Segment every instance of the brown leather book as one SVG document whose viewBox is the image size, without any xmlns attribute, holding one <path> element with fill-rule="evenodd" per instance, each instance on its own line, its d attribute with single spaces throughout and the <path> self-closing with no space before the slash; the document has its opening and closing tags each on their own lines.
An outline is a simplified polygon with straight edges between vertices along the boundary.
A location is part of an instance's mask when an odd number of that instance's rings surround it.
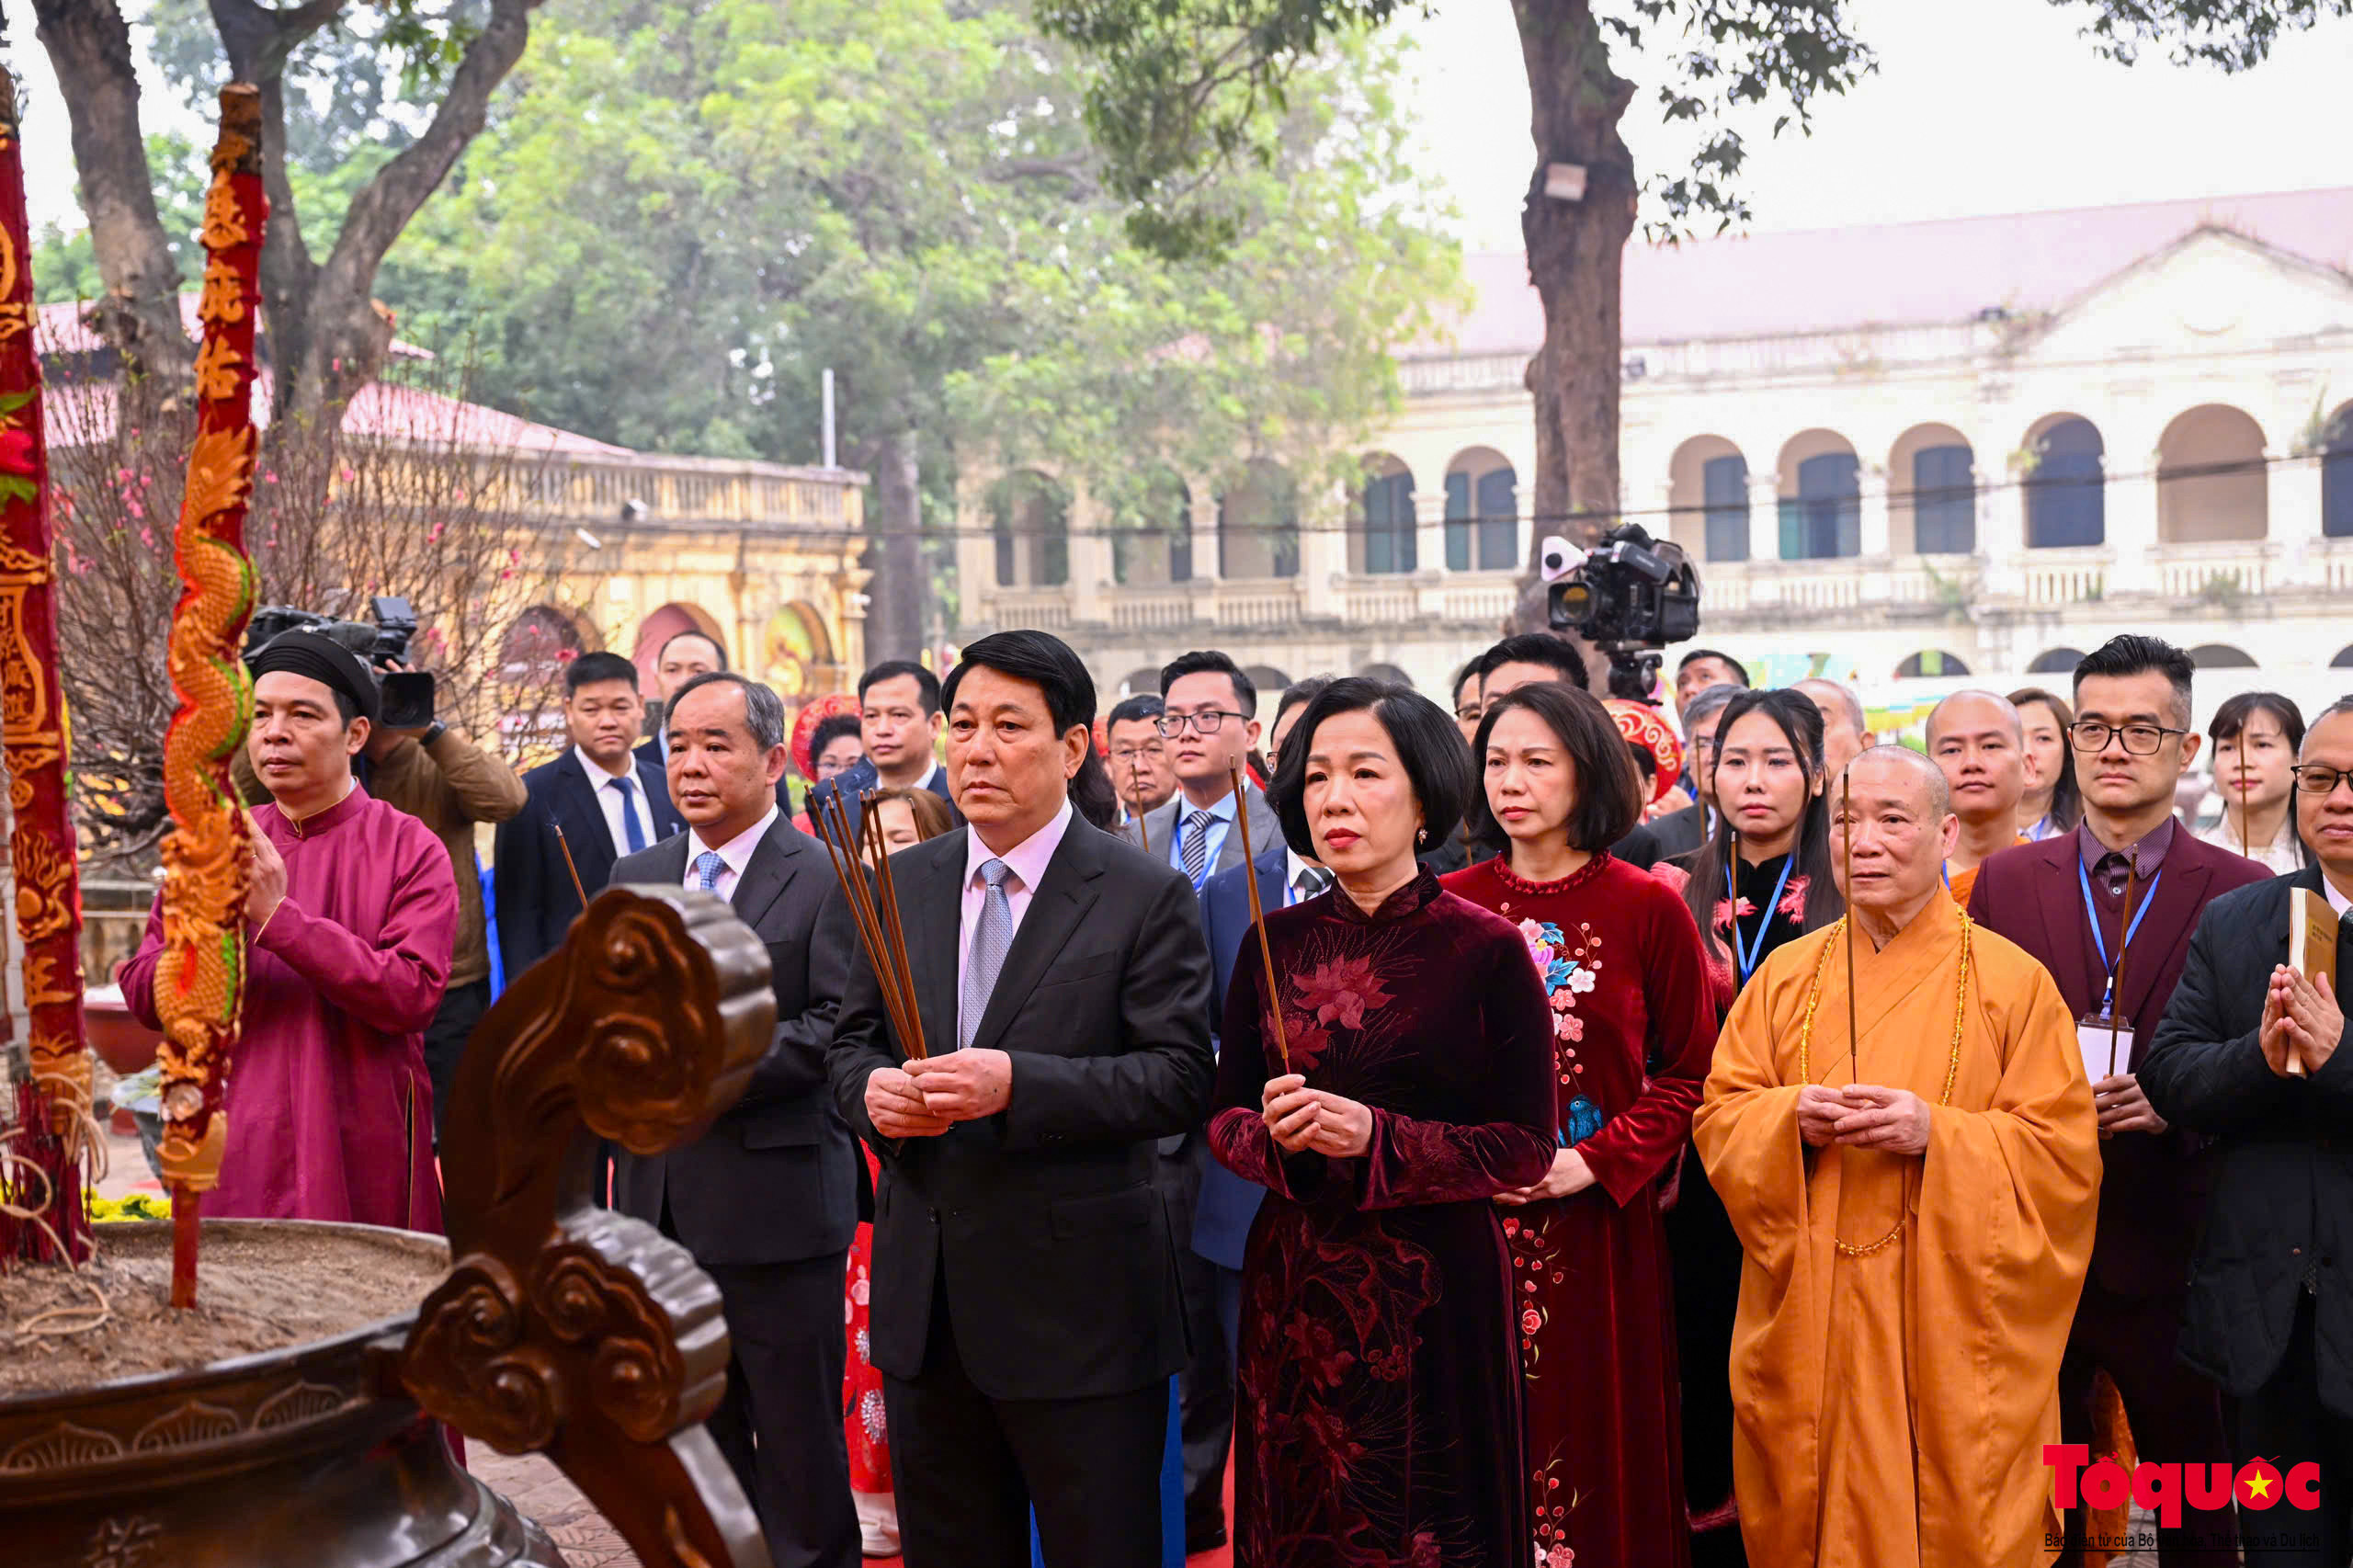
<svg viewBox="0 0 2353 1568">
<path fill-rule="evenodd" d="M 2334 994 L 2339 988 L 2337 956 L 2339 918 L 2322 893 L 2304 888 L 2290 891 L 2288 963 L 2310 982 L 2326 976 Z M 2305 1075 L 2301 1058 L 2290 1054 L 2286 1070 L 2291 1075 Z"/>
</svg>

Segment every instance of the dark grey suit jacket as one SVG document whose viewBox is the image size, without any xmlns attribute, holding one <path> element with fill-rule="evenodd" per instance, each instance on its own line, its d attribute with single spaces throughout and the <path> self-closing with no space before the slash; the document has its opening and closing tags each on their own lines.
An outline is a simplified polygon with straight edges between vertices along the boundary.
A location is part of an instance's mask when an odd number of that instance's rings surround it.
<svg viewBox="0 0 2353 1568">
<path fill-rule="evenodd" d="M 872 1364 L 898 1379 L 920 1374 L 930 1334 L 951 1332 L 971 1381 L 991 1399 L 1072 1399 L 1131 1392 L 1175 1372 L 1188 1360 L 1172 1219 L 1155 1177 L 1154 1139 L 1194 1128 L 1205 1115 L 1215 1069 L 1209 1034 L 1211 966 L 1192 891 L 1184 875 L 1074 817 L 1022 918 L 972 1044 L 1012 1053 L 1009 1108 L 990 1119 L 958 1123 L 945 1135 L 892 1142 L 877 1136 L 863 1103 L 869 1075 L 903 1061 L 863 948 L 854 949 L 829 1063 L 837 1107 L 882 1160 L 876 1208 L 870 1328 Z M 891 857 L 924 1033 L 933 1056 L 957 1049 L 961 900 L 970 828 L 961 828 Z M 943 1272 L 949 1322 L 932 1322 L 932 1303 Z"/>
<path fill-rule="evenodd" d="M 824 1067 L 853 936 L 846 917 L 820 920 L 836 882 L 824 847 L 779 813 L 751 858 L 730 902 L 768 949 L 778 1019 L 770 1044 L 740 1100 L 693 1142 L 652 1158 L 617 1151 L 616 1207 L 658 1226 L 666 1202 L 673 1231 L 700 1264 L 783 1263 L 847 1250 L 856 1227 L 858 1165 L 847 1127 L 834 1108 Z M 616 864 L 612 881 L 678 886 L 685 877 L 691 835 L 683 833 Z"/>
<path fill-rule="evenodd" d="M 1181 790 L 1161 806 L 1147 813 L 1142 820 L 1151 855 L 1164 865 L 1172 864 L 1172 842 L 1181 817 L 1193 810 Z M 1245 779 L 1244 785 L 1251 827 L 1247 858 L 1256 858 L 1280 842 L 1279 822 L 1261 790 Z M 1226 833 L 1214 863 L 1207 869 L 1210 876 L 1243 864 L 1246 856 L 1236 824 Z M 1131 823 L 1120 825 L 1118 835 L 1132 846 L 1139 843 L 1138 824 Z"/>
</svg>

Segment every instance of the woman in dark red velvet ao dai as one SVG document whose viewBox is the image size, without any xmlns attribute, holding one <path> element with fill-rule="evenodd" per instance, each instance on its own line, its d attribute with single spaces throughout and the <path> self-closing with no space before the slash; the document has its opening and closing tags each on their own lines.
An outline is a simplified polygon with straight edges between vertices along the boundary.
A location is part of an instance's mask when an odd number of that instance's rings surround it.
<svg viewBox="0 0 2353 1568">
<path fill-rule="evenodd" d="M 1550 1009 L 1521 937 L 1508 922 L 1445 892 L 1415 855 L 1452 830 L 1473 784 L 1459 732 L 1443 710 L 1405 687 L 1351 677 L 1314 697 L 1287 742 L 1271 791 L 1289 842 L 1335 872 L 1335 889 L 1265 917 L 1290 1061 L 1280 1061 L 1256 934 L 1245 939 L 1227 999 L 1211 1142 L 1223 1165 L 1268 1188 L 1245 1255 L 1235 1426 L 1235 1568 L 1533 1568 L 1508 1254 L 1493 1199 L 1544 1179 L 1556 1143 Z"/>
</svg>

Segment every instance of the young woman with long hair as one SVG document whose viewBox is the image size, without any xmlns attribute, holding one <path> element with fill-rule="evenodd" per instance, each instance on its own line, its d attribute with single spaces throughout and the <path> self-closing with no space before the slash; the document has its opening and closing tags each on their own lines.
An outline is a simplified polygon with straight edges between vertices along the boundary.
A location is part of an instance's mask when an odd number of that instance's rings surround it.
<svg viewBox="0 0 2353 1568">
<path fill-rule="evenodd" d="M 1845 909 L 1832 873 L 1827 792 L 1836 785 L 1824 772 L 1824 724 L 1820 710 L 1800 691 L 1745 691 L 1726 705 L 1717 732 L 1711 775 L 1718 825 L 1699 849 L 1653 872 L 1680 887 L 1706 949 L 1719 1011 L 1725 1009 L 1769 952 L 1795 937 L 1835 921 Z M 1693 1533 L 1692 1562 L 1706 1568 L 1746 1562 L 1732 1494 L 1733 1412 L 1728 1367 L 1744 1251 L 1694 1150 L 1685 1159 L 1664 1224 L 1672 1261 L 1682 1397 L 1683 1458 Z"/>
<path fill-rule="evenodd" d="M 1550 1006 L 1561 1144 L 1541 1181 L 1497 1196 L 1520 1292 L 1513 1301 L 1524 1385 L 1525 1462 L 1539 1564 L 1574 1562 L 1680 1567 L 1688 1561 L 1689 1529 L 1680 1468 L 1675 1344 L 1657 1185 L 1679 1159 L 1713 1050 L 1718 1017 L 1696 927 L 1673 891 L 1609 851 L 1638 819 L 1644 794 L 1611 714 L 1587 692 L 1558 684 L 1523 686 L 1485 707 L 1472 753 L 1483 782 L 1469 811 L 1472 842 L 1495 857 L 1443 880 L 1447 890 L 1514 923 L 1526 942 Z"/>
<path fill-rule="evenodd" d="M 2224 803 L 2222 821 L 2200 837 L 2266 866 L 2276 874 L 2293 873 L 2310 864 L 2310 855 L 2296 832 L 2292 773 L 2306 731 L 2297 704 L 2279 693 L 2260 691 L 2238 694 L 2222 703 L 2207 731 L 2212 745 L 2212 777 Z"/>
<path fill-rule="evenodd" d="M 2026 744 L 2027 787 L 2018 805 L 2018 832 L 2032 842 L 2074 830 L 2082 816 L 2081 795 L 2067 735 L 2075 719 L 2071 705 L 2056 694 L 2041 687 L 2026 687 L 2011 692 L 2007 697 L 2019 714 Z"/>
</svg>

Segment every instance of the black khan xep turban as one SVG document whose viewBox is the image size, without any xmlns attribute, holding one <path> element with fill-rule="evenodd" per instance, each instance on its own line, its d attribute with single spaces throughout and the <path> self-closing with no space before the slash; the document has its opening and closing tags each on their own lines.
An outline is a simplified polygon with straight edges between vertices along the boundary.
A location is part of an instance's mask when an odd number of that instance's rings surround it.
<svg viewBox="0 0 2353 1568">
<path fill-rule="evenodd" d="M 380 688 L 370 670 L 355 653 L 329 637 L 310 631 L 299 630 L 285 631 L 267 644 L 253 659 L 250 666 L 255 676 L 280 670 L 317 680 L 348 696 L 361 715 L 374 722 L 380 711 Z"/>
</svg>

